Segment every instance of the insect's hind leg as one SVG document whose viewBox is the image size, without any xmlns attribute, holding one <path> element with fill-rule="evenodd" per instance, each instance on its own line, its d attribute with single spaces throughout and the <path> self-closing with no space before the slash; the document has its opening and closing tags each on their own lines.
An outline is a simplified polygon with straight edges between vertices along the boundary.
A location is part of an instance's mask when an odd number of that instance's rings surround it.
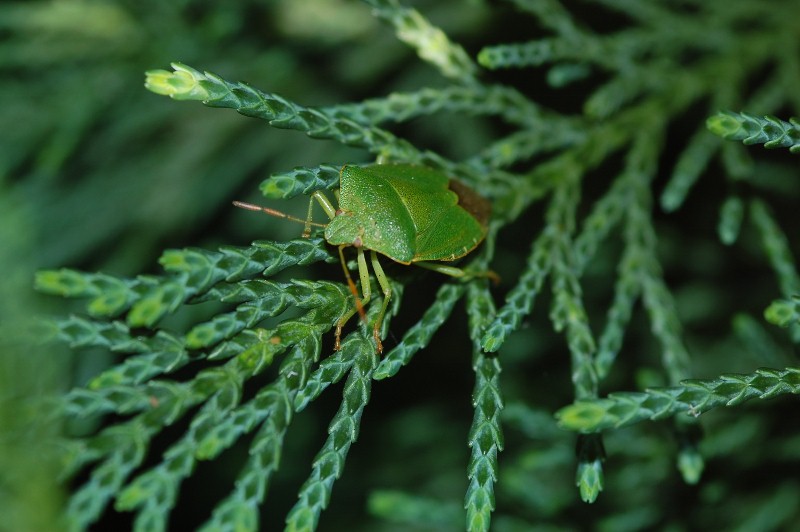
<svg viewBox="0 0 800 532">
<path fill-rule="evenodd" d="M 373 336 L 376 342 L 378 355 L 382 353 L 383 348 L 380 336 L 380 328 L 391 298 L 392 293 L 390 284 L 379 262 L 376 251 L 371 250 L 371 263 L 377 279 L 384 296 L 380 312 L 373 328 Z"/>
<path fill-rule="evenodd" d="M 339 246 L 340 258 L 349 287 L 355 299 L 355 306 L 343 315 L 337 323 L 335 338 L 335 350 L 340 350 L 340 340 L 342 328 L 353 315 L 358 312 L 362 320 L 366 322 L 364 307 L 371 299 L 371 291 L 368 266 L 362 248 L 358 248 L 358 254 L 357 259 L 359 276 L 362 288 L 363 298 L 358 298 L 358 292 L 346 264 L 343 253 L 344 246 Z M 383 347 L 380 335 L 380 330 L 392 293 L 390 284 L 380 264 L 375 251 L 370 251 L 372 267 L 384 296 L 380 312 L 373 326 L 373 335 L 376 345 L 377 354 L 382 354 Z"/>
<path fill-rule="evenodd" d="M 500 278 L 495 272 L 488 270 L 475 272 L 440 263 L 420 261 L 421 262 L 414 262 L 413 264 L 420 267 L 457 278 L 467 280 L 479 277 L 484 277 L 490 279 L 494 284 L 498 284 L 500 282 Z"/>
<path fill-rule="evenodd" d="M 371 297 L 368 268 L 362 248 L 358 248 L 358 254 L 357 259 L 359 275 L 362 287 L 363 299 L 359 297 L 357 288 L 351 276 L 345 260 L 343 250 L 345 246 L 343 245 L 338 247 L 340 259 L 347 282 L 355 301 L 355 305 L 338 319 L 336 329 L 334 350 L 340 350 L 340 341 L 342 328 L 357 311 L 362 321 L 366 322 L 366 315 L 363 307 L 368 303 Z"/>
</svg>

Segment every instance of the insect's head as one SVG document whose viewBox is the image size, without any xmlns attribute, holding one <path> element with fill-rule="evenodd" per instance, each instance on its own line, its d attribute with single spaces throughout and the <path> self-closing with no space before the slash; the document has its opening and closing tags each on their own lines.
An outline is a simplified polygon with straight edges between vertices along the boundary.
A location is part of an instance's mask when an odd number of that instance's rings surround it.
<svg viewBox="0 0 800 532">
<path fill-rule="evenodd" d="M 339 210 L 336 215 L 327 225 L 325 231 L 325 238 L 328 243 L 332 245 L 352 245 L 360 248 L 362 244 L 363 227 L 360 227 L 354 216 L 348 212 Z"/>
</svg>

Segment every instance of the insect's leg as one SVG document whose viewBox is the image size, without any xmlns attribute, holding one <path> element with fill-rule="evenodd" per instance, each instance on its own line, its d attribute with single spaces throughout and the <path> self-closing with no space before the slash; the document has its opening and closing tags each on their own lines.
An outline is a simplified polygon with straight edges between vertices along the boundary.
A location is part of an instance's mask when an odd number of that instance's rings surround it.
<svg viewBox="0 0 800 532">
<path fill-rule="evenodd" d="M 315 200 L 318 202 L 325 212 L 327 216 L 331 219 L 335 216 L 336 210 L 328 198 L 320 191 L 316 191 L 310 196 L 306 221 L 302 237 L 306 238 L 310 235 L 311 225 L 313 225 L 312 218 L 313 205 Z"/>
<path fill-rule="evenodd" d="M 371 251 L 371 262 L 378 282 L 382 290 L 384 297 L 379 315 L 374 325 L 373 332 L 377 347 L 378 354 L 381 354 L 383 349 L 380 337 L 380 328 L 392 294 L 390 284 L 379 262 L 376 251 Z"/>
<path fill-rule="evenodd" d="M 362 320 L 366 322 L 366 317 L 363 306 L 370 300 L 370 291 L 368 274 L 366 262 L 363 256 L 363 251 L 359 248 L 358 266 L 359 264 L 359 273 L 362 283 L 362 290 L 364 294 L 363 300 L 359 298 L 358 291 L 353 281 L 344 258 L 343 250 L 345 246 L 343 245 L 338 247 L 340 259 L 348 286 L 355 299 L 355 306 L 341 316 L 337 323 L 335 335 L 335 343 L 334 348 L 336 351 L 340 350 L 340 342 L 341 332 L 343 327 L 353 314 L 358 312 Z M 366 284 L 364 281 L 366 275 Z"/>
<path fill-rule="evenodd" d="M 308 238 L 310 235 L 312 221 L 313 201 L 313 197 L 309 201 L 309 202 L 306 220 L 303 231 L 302 236 L 304 238 Z"/>
<path fill-rule="evenodd" d="M 498 284 L 500 280 L 499 276 L 494 272 L 490 270 L 482 271 L 478 272 L 466 271 L 460 268 L 455 267 L 440 263 L 420 261 L 421 262 L 413 262 L 414 265 L 440 273 L 454 277 L 466 280 L 478 277 L 485 277 L 490 279 L 494 284 Z"/>
<path fill-rule="evenodd" d="M 363 248 L 359 247 L 357 250 L 357 261 L 360 280 L 362 288 L 363 297 L 360 315 L 363 321 L 366 321 L 366 317 L 363 311 L 363 305 L 369 301 L 371 297 L 371 289 L 370 285 L 369 272 L 364 254 Z"/>
</svg>

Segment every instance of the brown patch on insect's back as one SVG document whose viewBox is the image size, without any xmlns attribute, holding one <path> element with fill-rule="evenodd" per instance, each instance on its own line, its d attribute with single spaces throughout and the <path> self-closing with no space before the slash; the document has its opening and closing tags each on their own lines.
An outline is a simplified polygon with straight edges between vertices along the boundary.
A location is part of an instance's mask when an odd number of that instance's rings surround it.
<svg viewBox="0 0 800 532">
<path fill-rule="evenodd" d="M 477 220 L 482 227 L 486 228 L 491 214 L 491 203 L 487 199 L 483 197 L 466 185 L 452 178 L 449 182 L 449 189 L 458 195 L 458 205 L 467 211 L 471 216 Z"/>
</svg>

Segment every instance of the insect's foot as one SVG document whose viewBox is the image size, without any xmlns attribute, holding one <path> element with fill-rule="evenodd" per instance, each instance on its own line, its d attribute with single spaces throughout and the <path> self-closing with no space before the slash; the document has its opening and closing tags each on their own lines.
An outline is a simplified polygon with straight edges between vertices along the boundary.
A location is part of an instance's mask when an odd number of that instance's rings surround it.
<svg viewBox="0 0 800 532">
<path fill-rule="evenodd" d="M 373 329 L 373 336 L 376 343 L 376 350 L 379 356 L 380 355 L 381 355 L 383 351 L 383 347 L 382 342 L 379 335 L 379 328 L 378 324 L 376 324 Z"/>
<path fill-rule="evenodd" d="M 496 286 L 501 282 L 501 278 L 498 274 L 491 270 L 479 271 L 473 271 L 465 270 L 463 275 L 462 280 L 467 281 L 478 278 L 486 278 L 490 280 L 492 284 Z"/>
<path fill-rule="evenodd" d="M 341 344 L 340 340 L 341 340 L 342 325 L 337 325 L 336 328 L 335 333 L 335 337 L 334 350 L 338 352 L 339 351 L 341 350 Z"/>
<path fill-rule="evenodd" d="M 498 274 L 491 270 L 487 270 L 485 273 L 485 277 L 486 277 L 496 286 L 500 284 L 501 280 L 500 276 Z"/>
</svg>

